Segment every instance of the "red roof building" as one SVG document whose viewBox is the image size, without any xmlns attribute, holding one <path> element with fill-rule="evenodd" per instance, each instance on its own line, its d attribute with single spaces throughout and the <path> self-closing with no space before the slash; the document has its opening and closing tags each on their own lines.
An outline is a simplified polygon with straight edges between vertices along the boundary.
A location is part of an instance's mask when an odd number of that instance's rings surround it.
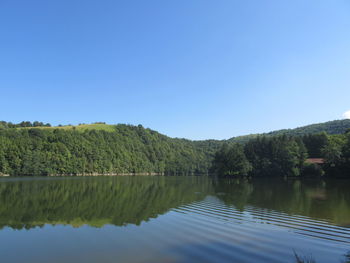
<svg viewBox="0 0 350 263">
<path fill-rule="evenodd" d="M 317 164 L 324 164 L 325 162 L 326 161 L 322 158 L 310 158 L 306 159 L 307 164 L 308 163 Z"/>
</svg>

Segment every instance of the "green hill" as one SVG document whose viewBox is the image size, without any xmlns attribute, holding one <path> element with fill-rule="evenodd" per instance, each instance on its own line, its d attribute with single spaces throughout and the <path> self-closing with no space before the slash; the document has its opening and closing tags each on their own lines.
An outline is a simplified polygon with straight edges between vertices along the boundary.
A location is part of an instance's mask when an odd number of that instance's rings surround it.
<svg viewBox="0 0 350 263">
<path fill-rule="evenodd" d="M 261 135 L 272 136 L 286 134 L 295 136 L 325 132 L 332 134 L 338 134 L 343 133 L 350 128 L 350 120 L 338 120 L 324 123 L 310 125 L 294 129 L 279 130 L 263 134 L 257 134 L 235 137 L 228 140 L 211 140 L 193 141 L 185 139 L 171 138 L 140 125 L 136 126 L 123 124 L 113 125 L 102 123 L 71 125 L 53 127 L 49 124 L 24 122 L 15 124 L 0 121 L 0 174 L 19 175 L 65 175 L 118 174 L 151 173 L 177 175 L 207 174 L 215 154 L 220 147 L 226 142 L 246 142 Z"/>
<path fill-rule="evenodd" d="M 261 134 L 254 134 L 242 136 L 234 137 L 228 140 L 230 142 L 235 142 L 244 143 L 261 135 L 268 136 L 288 135 L 293 136 L 301 136 L 309 134 L 315 134 L 323 132 L 330 134 L 341 134 L 345 133 L 347 129 L 350 129 L 350 119 L 346 119 L 342 120 L 337 120 L 321 123 L 304 126 L 292 129 L 283 129 Z"/>
<path fill-rule="evenodd" d="M 188 140 L 168 137 L 150 129 L 146 129 L 140 125 L 136 126 L 120 124 L 116 125 L 99 124 L 55 127 L 42 126 L 34 127 L 19 127 L 15 125 L 4 125 L 0 132 L 0 174 L 19 175 L 81 175 L 104 174 L 139 174 L 137 173 L 180 175 L 203 174 L 207 173 L 214 155 L 219 145 L 209 141 L 195 142 Z"/>
<path fill-rule="evenodd" d="M 88 124 L 72 125 L 59 126 L 51 127 L 46 127 L 42 126 L 36 127 L 34 128 L 45 129 L 51 129 L 70 130 L 84 131 L 89 130 L 101 130 L 109 132 L 113 132 L 117 129 L 115 129 L 115 125 L 111 125 L 102 123 L 96 123 L 92 124 Z M 33 128 L 31 127 L 24 127 L 27 128 Z"/>
</svg>

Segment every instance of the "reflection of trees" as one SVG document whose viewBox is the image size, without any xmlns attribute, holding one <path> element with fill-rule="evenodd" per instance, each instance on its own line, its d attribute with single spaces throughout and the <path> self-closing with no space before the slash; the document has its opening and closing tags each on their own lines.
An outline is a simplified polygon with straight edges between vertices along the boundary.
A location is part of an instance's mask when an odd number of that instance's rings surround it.
<svg viewBox="0 0 350 263">
<path fill-rule="evenodd" d="M 41 180 L 24 180 L 4 182 L 0 183 L 0 227 L 9 226 L 13 228 L 29 228 L 46 224 L 69 224 L 76 226 L 87 224 L 98 227 L 107 224 L 121 225 L 130 224 L 137 224 L 164 213 L 172 208 L 195 201 L 203 199 L 210 187 L 210 181 L 204 178 L 153 177 L 100 177 L 98 178 L 81 178 Z"/>
<path fill-rule="evenodd" d="M 219 179 L 214 182 L 215 189 L 218 196 L 225 204 L 229 205 L 233 205 L 240 211 L 244 210 L 245 205 L 247 205 L 251 196 L 253 192 L 254 188 L 253 184 L 248 181 L 247 179 L 243 178 L 235 179 Z"/>
<path fill-rule="evenodd" d="M 234 205 L 237 209 L 242 210 L 247 205 L 274 210 L 291 214 L 303 215 L 315 218 L 330 220 L 338 224 L 346 225 L 350 225 L 350 190 L 350 182 L 346 180 L 294 180 L 272 179 L 254 179 L 250 181 L 243 179 L 223 179 L 215 182 L 215 192 L 224 194 L 218 194 L 218 197 L 228 205 Z"/>
<path fill-rule="evenodd" d="M 75 226 L 80 226 L 84 224 L 99 227 L 105 224 L 112 224 L 120 226 L 127 224 L 139 224 L 166 212 L 170 209 L 196 201 L 201 200 L 207 195 L 216 192 L 218 197 L 227 205 L 233 205 L 241 211 L 248 205 L 293 214 L 303 215 L 319 219 L 331 220 L 338 224 L 350 226 L 350 181 L 330 180 L 325 181 L 309 180 L 255 179 L 250 181 L 246 179 L 212 179 L 201 177 L 103 177 L 94 178 L 88 177 L 86 178 L 60 178 L 20 180 L 6 179 L 0 183 L 0 227 L 9 226 L 13 228 L 29 228 L 46 224 L 69 224 Z"/>
</svg>

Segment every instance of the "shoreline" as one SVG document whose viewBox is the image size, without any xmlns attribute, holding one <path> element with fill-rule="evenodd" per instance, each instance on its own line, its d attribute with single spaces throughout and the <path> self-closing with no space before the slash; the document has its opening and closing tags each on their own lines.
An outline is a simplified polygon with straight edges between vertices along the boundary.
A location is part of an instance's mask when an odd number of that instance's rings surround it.
<svg viewBox="0 0 350 263">
<path fill-rule="evenodd" d="M 101 173 L 81 174 L 59 174 L 39 175 L 17 175 L 1 174 L 0 172 L 0 177 L 30 177 L 34 176 L 39 177 L 88 177 L 107 176 L 165 176 L 165 173 L 156 173 L 150 172 L 152 173 Z"/>
<path fill-rule="evenodd" d="M 156 173 L 150 172 L 152 173 L 101 173 L 81 174 L 55 174 L 45 175 L 48 177 L 61 177 L 66 176 L 77 177 L 75 176 L 84 177 L 103 176 L 163 176 L 166 174 L 162 173 Z"/>
</svg>

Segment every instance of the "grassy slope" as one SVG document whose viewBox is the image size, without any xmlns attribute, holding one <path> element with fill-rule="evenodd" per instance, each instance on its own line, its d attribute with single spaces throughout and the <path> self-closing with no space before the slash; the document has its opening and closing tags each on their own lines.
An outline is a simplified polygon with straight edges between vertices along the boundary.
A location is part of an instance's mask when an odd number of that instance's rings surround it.
<svg viewBox="0 0 350 263">
<path fill-rule="evenodd" d="M 79 125 L 67 125 L 63 126 L 45 127 L 35 127 L 33 128 L 44 129 L 56 129 L 71 130 L 75 129 L 79 131 L 92 130 L 103 130 L 109 132 L 114 132 L 115 130 L 115 125 L 103 124 L 83 124 Z M 26 129 L 29 129 L 34 127 L 26 127 Z"/>
</svg>

